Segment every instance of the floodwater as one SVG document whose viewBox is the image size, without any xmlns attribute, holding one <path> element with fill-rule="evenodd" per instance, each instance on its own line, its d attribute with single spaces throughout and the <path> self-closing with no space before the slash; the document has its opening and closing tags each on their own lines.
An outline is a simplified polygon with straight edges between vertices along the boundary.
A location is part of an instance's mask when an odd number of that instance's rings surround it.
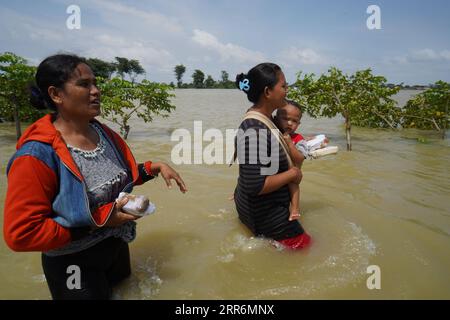
<svg viewBox="0 0 450 320">
<path fill-rule="evenodd" d="M 312 119 L 304 116 L 300 130 L 304 134 L 325 133 L 340 149 L 339 154 L 305 162 L 301 191 L 302 225 L 313 237 L 313 246 L 301 252 L 290 252 L 273 247 L 267 240 L 254 238 L 239 221 L 233 202 L 228 200 L 234 189 L 237 177 L 237 165 L 229 167 L 225 164 L 172 165 L 181 174 L 190 191 L 183 195 L 175 188 L 168 190 L 161 177 L 137 188 L 134 193 L 148 195 L 158 208 L 155 214 L 138 220 L 138 237 L 131 245 L 132 275 L 113 292 L 116 299 L 407 299 L 425 298 L 450 299 L 450 196 L 450 139 L 442 140 L 433 132 L 406 130 L 395 132 L 388 130 L 352 128 L 353 152 L 345 152 L 345 134 L 342 119 Z M 178 109 L 165 119 L 158 118 L 148 125 L 134 120 L 128 141 L 138 161 L 151 160 L 171 163 L 171 150 L 179 141 L 171 141 L 171 132 L 182 127 L 194 133 L 194 121 L 202 121 L 202 131 L 215 127 L 225 134 L 225 129 L 236 129 L 249 103 L 239 90 L 177 90 L 174 101 Z M 0 299 L 49 299 L 50 295 L 41 269 L 39 253 L 14 253 L 0 241 Z M 0 213 L 3 209 L 6 186 L 5 170 L 8 159 L 14 152 L 15 136 L 13 124 L 0 124 Z M 381 289 L 369 290 L 367 267 L 378 265 L 381 272 Z M 403 104 L 414 91 L 402 91 L 396 98 Z M 224 149 L 223 162 L 227 161 Z"/>
</svg>

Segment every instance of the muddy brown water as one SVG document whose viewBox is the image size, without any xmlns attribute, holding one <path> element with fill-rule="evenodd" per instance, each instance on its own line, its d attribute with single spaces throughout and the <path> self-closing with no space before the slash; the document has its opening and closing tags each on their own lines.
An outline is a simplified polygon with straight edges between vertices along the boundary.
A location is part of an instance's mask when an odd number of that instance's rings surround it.
<svg viewBox="0 0 450 320">
<path fill-rule="evenodd" d="M 130 245 L 133 274 L 114 291 L 115 299 L 342 299 L 377 299 L 450 298 L 450 150 L 449 139 L 441 140 L 435 133 L 415 130 L 397 131 L 353 128 L 353 152 L 345 152 L 345 133 L 341 119 L 312 119 L 305 116 L 299 131 L 304 134 L 325 133 L 340 149 L 339 154 L 305 162 L 301 187 L 302 224 L 313 237 L 313 245 L 308 250 L 293 253 L 277 249 L 264 239 L 254 238 L 239 222 L 233 201 L 227 200 L 236 185 L 237 167 L 224 164 L 173 165 L 181 174 L 188 186 L 189 192 L 183 195 L 175 189 L 168 190 L 161 178 L 136 188 L 134 193 L 148 195 L 158 208 L 155 214 L 138 220 L 138 238 Z M 180 90 L 174 100 L 178 109 L 165 119 L 157 118 L 150 125 L 134 120 L 128 142 L 138 161 L 149 160 L 171 162 L 171 151 L 178 141 L 171 141 L 171 132 L 181 128 L 194 132 L 194 121 L 202 121 L 203 132 L 215 127 L 225 134 L 225 129 L 236 129 L 243 114 L 250 104 L 238 90 Z M 0 246 L 0 299 L 50 299 L 40 264 L 40 253 L 14 253 L 1 241 Z M 0 211 L 2 215 L 6 188 L 6 165 L 15 148 L 15 133 L 13 124 L 2 123 L 0 127 Z M 368 278 L 367 267 L 378 265 L 381 271 L 381 290 L 368 290 L 366 283 Z M 401 91 L 396 98 L 403 104 L 415 91 Z"/>
</svg>

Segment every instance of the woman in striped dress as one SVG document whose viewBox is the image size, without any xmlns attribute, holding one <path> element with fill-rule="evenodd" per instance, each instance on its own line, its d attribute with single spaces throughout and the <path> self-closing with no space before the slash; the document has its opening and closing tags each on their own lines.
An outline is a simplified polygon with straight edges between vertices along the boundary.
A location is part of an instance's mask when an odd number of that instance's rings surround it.
<svg viewBox="0 0 450 320">
<path fill-rule="evenodd" d="M 239 162 L 239 176 L 234 195 L 234 199 L 239 218 L 256 236 L 261 236 L 273 239 L 292 249 L 300 249 L 306 247 L 311 242 L 311 238 L 304 230 L 298 220 L 289 221 L 289 207 L 290 203 L 289 183 L 300 183 L 302 176 L 300 169 L 294 166 L 289 166 L 289 155 L 283 150 L 280 139 L 276 139 L 277 130 L 272 130 L 266 124 L 273 122 L 272 114 L 274 110 L 284 105 L 287 91 L 287 85 L 285 77 L 280 67 L 272 63 L 263 63 L 254 67 L 246 74 L 241 74 L 236 77 L 236 84 L 238 88 L 246 93 L 248 100 L 254 104 L 247 114 L 257 115 L 251 117 L 247 116 L 240 126 L 238 132 L 236 149 Z"/>
</svg>

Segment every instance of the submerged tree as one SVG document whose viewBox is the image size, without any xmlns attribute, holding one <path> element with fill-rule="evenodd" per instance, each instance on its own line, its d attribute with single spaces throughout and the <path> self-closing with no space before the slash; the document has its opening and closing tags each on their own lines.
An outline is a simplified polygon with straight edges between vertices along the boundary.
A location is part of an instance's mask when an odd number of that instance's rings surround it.
<svg viewBox="0 0 450 320">
<path fill-rule="evenodd" d="M 444 140 L 450 119 L 449 115 L 450 93 L 450 84 L 443 81 L 437 81 L 431 88 L 417 95 L 408 101 L 403 109 L 402 118 L 402 126 L 406 128 L 431 129 L 436 129 Z"/>
<path fill-rule="evenodd" d="M 36 71 L 35 67 L 27 65 L 27 61 L 23 58 L 9 52 L 6 52 L 0 55 L 0 117 L 3 117 L 7 120 L 12 120 L 15 122 L 17 139 L 19 139 L 21 135 L 21 130 L 20 121 L 25 120 L 32 121 L 42 114 L 32 107 L 29 102 L 29 87 L 34 81 L 34 76 Z"/>
<path fill-rule="evenodd" d="M 176 77 L 178 89 L 182 87 L 182 78 L 186 70 L 186 68 L 185 66 L 181 64 L 182 65 L 176 65 L 174 70 Z"/>
<path fill-rule="evenodd" d="M 370 69 L 359 71 L 349 77 L 340 70 L 334 67 L 329 69 L 327 74 L 321 75 L 318 79 L 314 79 L 314 74 L 306 74 L 302 77 L 301 71 L 297 76 L 297 80 L 290 91 L 288 96 L 301 104 L 309 115 L 315 118 L 321 116 L 332 118 L 339 114 L 345 119 L 345 126 L 347 145 L 347 150 L 351 151 L 352 147 L 351 140 L 351 130 L 352 124 L 357 126 L 380 127 L 385 128 L 389 127 L 393 129 L 397 128 L 400 120 L 399 116 L 401 112 L 396 106 L 396 102 L 391 97 L 399 91 L 399 87 L 387 87 L 385 78 L 380 76 L 374 76 Z"/>
<path fill-rule="evenodd" d="M 209 76 L 208 74 L 207 78 L 204 83 L 205 88 L 214 88 L 214 87 L 216 83 L 210 74 Z"/>
<path fill-rule="evenodd" d="M 203 88 L 204 86 L 204 80 L 205 76 L 203 72 L 201 70 L 197 69 L 196 69 L 193 74 L 192 76 L 193 80 L 193 84 L 194 88 Z"/>
<path fill-rule="evenodd" d="M 144 80 L 140 83 L 134 83 L 118 78 L 114 78 L 110 80 L 98 78 L 98 85 L 102 93 L 102 116 L 106 119 L 119 125 L 122 136 L 127 139 L 131 128 L 129 124 L 130 118 L 134 115 L 143 120 L 147 123 L 152 121 L 154 116 L 158 116 L 167 117 L 170 112 L 175 109 L 170 100 L 174 96 L 171 92 L 172 88 L 168 85 L 156 83 Z"/>
</svg>

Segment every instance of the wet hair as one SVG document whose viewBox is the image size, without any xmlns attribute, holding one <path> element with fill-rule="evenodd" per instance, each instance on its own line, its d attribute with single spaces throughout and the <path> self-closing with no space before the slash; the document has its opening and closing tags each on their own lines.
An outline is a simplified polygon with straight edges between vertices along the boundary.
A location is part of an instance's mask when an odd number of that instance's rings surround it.
<svg viewBox="0 0 450 320">
<path fill-rule="evenodd" d="M 269 87 L 271 89 L 277 84 L 278 80 L 278 76 L 282 69 L 277 65 L 273 63 L 261 63 L 254 67 L 246 74 L 242 73 L 236 76 L 236 80 L 235 83 L 237 87 L 245 92 L 249 101 L 255 103 L 259 101 L 261 95 L 264 91 L 265 87 Z M 245 87 L 242 89 L 240 83 L 248 79 L 248 87 Z"/>
<path fill-rule="evenodd" d="M 57 109 L 54 103 L 48 93 L 48 89 L 51 85 L 57 88 L 63 88 L 65 83 L 69 80 L 77 66 L 81 63 L 85 63 L 85 59 L 72 54 L 58 54 L 47 57 L 39 65 L 35 77 L 35 83 L 37 84 L 30 87 L 30 102 L 36 109 L 50 109 L 56 111 Z"/>
</svg>

